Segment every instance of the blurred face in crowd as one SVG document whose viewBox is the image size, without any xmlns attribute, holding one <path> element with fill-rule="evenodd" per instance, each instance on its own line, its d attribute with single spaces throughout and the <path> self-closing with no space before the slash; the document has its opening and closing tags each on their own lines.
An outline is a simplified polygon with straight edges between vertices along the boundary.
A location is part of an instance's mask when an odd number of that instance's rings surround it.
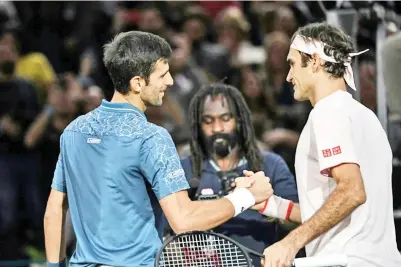
<svg viewBox="0 0 401 267">
<path fill-rule="evenodd" d="M 91 111 L 98 107 L 101 103 L 101 102 L 104 97 L 102 90 L 97 86 L 90 86 L 86 91 L 84 96 L 85 102 L 84 108 L 86 113 Z"/>
<path fill-rule="evenodd" d="M 160 13 L 157 9 L 146 9 L 141 12 L 140 19 L 138 25 L 140 30 L 143 31 L 149 32 L 157 35 L 161 35 L 163 33 L 164 27 L 164 21 Z"/>
<path fill-rule="evenodd" d="M 287 69 L 286 57 L 289 49 L 289 45 L 290 44 L 278 41 L 270 45 L 267 51 L 267 63 L 270 68 L 270 69 L 277 70 L 283 70 Z"/>
<path fill-rule="evenodd" d="M 18 56 L 17 51 L 15 43 L 15 39 L 13 35 L 9 33 L 5 33 L 0 39 L 0 71 L 3 76 L 12 76 L 14 72 L 15 66 L 16 60 L 17 62 Z"/>
<path fill-rule="evenodd" d="M 60 115 L 61 116 L 67 116 L 76 114 L 77 110 L 77 106 L 75 102 L 73 100 L 69 93 L 68 88 L 62 88 L 59 84 L 55 83 L 51 86 L 51 87 L 48 94 L 48 99 L 49 103 L 54 109 L 56 114 Z"/>
<path fill-rule="evenodd" d="M 18 54 L 17 47 L 17 42 L 13 34 L 9 33 L 6 33 L 2 35 L 0 39 L 0 45 L 4 45 L 8 47 L 9 47 L 12 53 L 17 55 Z"/>
<path fill-rule="evenodd" d="M 276 18 L 273 23 L 274 24 L 273 29 L 277 31 L 281 31 L 286 33 L 288 36 L 292 36 L 295 31 L 296 31 L 297 25 L 296 20 L 294 14 L 291 9 L 285 6 L 281 6 L 276 12 Z"/>
<path fill-rule="evenodd" d="M 204 40 L 206 35 L 206 27 L 202 21 L 200 19 L 192 18 L 193 19 L 189 19 L 184 23 L 183 30 L 190 40 L 191 42 Z"/>
<path fill-rule="evenodd" d="M 260 96 L 262 92 L 262 89 L 261 84 L 255 72 L 253 72 L 250 68 L 246 67 L 241 70 L 242 80 L 242 91 L 245 96 L 249 98 L 254 99 Z"/>
<path fill-rule="evenodd" d="M 171 75 L 169 71 L 169 63 L 163 59 L 159 59 L 156 64 L 153 71 L 149 77 L 148 84 L 144 86 L 144 87 L 140 89 L 140 96 L 142 100 L 146 106 L 161 106 L 163 97 L 164 97 L 164 93 L 167 89 L 169 87 L 173 85 L 173 80 Z M 134 83 L 138 82 L 133 79 L 130 81 Z"/>
<path fill-rule="evenodd" d="M 185 35 L 177 35 L 172 38 L 172 41 L 174 44 L 173 50 L 171 55 L 170 64 L 172 71 L 177 72 L 181 71 L 188 63 L 190 57 L 191 51 L 190 46 L 190 42 L 187 36 Z"/>
<path fill-rule="evenodd" d="M 286 80 L 291 83 L 292 83 L 294 91 L 294 98 L 299 101 L 302 101 L 310 99 L 312 93 L 313 83 L 313 77 L 314 77 L 311 64 L 309 64 L 302 68 L 302 61 L 301 54 L 295 49 L 291 48 L 289 52 L 287 57 L 287 61 L 290 67 Z"/>
<path fill-rule="evenodd" d="M 235 28 L 234 26 L 227 23 L 227 24 L 222 25 L 219 31 L 218 36 L 218 43 L 230 51 L 234 49 L 241 40 L 240 36 L 241 34 L 239 30 L 240 29 Z"/>
</svg>

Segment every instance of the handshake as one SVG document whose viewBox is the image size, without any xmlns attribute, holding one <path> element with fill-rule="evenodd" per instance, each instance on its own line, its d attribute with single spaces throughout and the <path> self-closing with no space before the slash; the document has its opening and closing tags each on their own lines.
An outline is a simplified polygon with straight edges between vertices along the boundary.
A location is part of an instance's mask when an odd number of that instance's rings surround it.
<svg viewBox="0 0 401 267">
<path fill-rule="evenodd" d="M 270 198 L 274 194 L 272 187 L 270 183 L 270 178 L 266 176 L 264 172 L 262 171 L 255 173 L 251 171 L 243 170 L 244 177 L 240 177 L 236 178 L 234 183 L 231 186 L 236 189 L 241 188 L 247 188 L 255 199 L 255 204 L 251 209 L 258 210 L 264 209 L 263 208 L 266 200 Z"/>
<path fill-rule="evenodd" d="M 247 194 L 253 196 L 252 205 L 248 204 L 247 208 L 252 208 L 253 210 L 257 210 L 262 214 L 266 216 L 283 220 L 289 220 L 294 203 L 290 200 L 282 198 L 273 194 L 272 186 L 270 183 L 270 178 L 265 176 L 263 170 L 256 173 L 244 170 L 244 177 L 240 177 L 236 178 L 235 182 L 230 186 L 235 187 L 233 194 L 237 191 L 246 191 L 244 188 L 248 190 Z"/>
</svg>

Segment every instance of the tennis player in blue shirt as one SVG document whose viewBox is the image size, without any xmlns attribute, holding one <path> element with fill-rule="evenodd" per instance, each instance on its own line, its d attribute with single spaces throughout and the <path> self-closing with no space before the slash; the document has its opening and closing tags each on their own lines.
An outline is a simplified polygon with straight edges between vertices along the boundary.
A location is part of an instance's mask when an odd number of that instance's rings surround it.
<svg viewBox="0 0 401 267">
<path fill-rule="evenodd" d="M 73 225 L 77 239 L 76 249 L 70 261 L 70 266 L 94 266 L 103 265 L 112 266 L 153 267 L 157 250 L 161 247 L 160 226 L 162 210 L 166 216 L 170 225 L 176 233 L 192 230 L 202 230 L 214 228 L 250 207 L 267 199 L 273 194 L 269 180 L 261 171 L 253 176 L 250 189 L 239 188 L 226 197 L 218 200 L 205 202 L 191 201 L 188 197 L 188 184 L 172 139 L 166 130 L 147 121 L 144 112 L 147 106 L 160 106 L 166 89 L 173 84 L 168 65 L 171 49 L 165 40 L 153 34 L 133 31 L 117 35 L 104 49 L 104 61 L 115 87 L 115 94 L 110 102 L 104 100 L 97 109 L 76 119 L 65 130 L 60 139 L 60 155 L 56 168 L 44 220 L 45 237 L 48 266 L 65 266 L 64 224 L 66 211 L 69 205 Z"/>
</svg>

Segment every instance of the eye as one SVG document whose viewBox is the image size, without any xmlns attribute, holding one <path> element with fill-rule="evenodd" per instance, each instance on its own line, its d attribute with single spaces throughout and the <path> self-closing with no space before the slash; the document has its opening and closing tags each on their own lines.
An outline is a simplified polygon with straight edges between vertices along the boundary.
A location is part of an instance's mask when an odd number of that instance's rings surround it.
<svg viewBox="0 0 401 267">
<path fill-rule="evenodd" d="M 230 114 L 225 114 L 221 116 L 221 120 L 225 122 L 227 122 L 231 120 L 232 119 L 232 115 Z"/>
<path fill-rule="evenodd" d="M 213 123 L 213 119 L 210 117 L 203 117 L 202 120 L 202 122 L 206 124 L 210 124 Z"/>
</svg>

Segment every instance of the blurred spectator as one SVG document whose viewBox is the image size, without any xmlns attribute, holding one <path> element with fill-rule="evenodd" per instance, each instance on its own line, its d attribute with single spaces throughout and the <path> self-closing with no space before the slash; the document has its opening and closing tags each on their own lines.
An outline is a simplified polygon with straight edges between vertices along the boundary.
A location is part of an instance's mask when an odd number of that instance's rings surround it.
<svg viewBox="0 0 401 267">
<path fill-rule="evenodd" d="M 101 103 L 102 99 L 104 99 L 104 95 L 102 89 L 95 85 L 91 85 L 93 86 L 88 87 L 86 91 L 84 92 L 83 101 L 83 109 L 84 113 L 87 113 L 98 107 Z"/>
<path fill-rule="evenodd" d="M 212 82 L 223 81 L 240 89 L 252 113 L 252 121 L 259 150 L 272 150 L 283 157 L 292 172 L 296 145 L 302 128 L 312 107 L 308 102 L 294 102 L 292 85 L 285 81 L 289 69 L 286 59 L 292 35 L 298 26 L 310 22 L 324 20 L 327 10 L 366 7 L 372 6 L 372 2 L 353 1 L 190 1 L 64 2 L 1 1 L 0 6 L 0 170 L 0 259 L 18 259 L 26 257 L 22 247 L 36 238 L 31 232 L 41 226 L 43 202 L 47 197 L 48 191 L 59 149 L 59 137 L 66 125 L 76 116 L 89 112 L 99 105 L 103 98 L 110 99 L 114 88 L 106 69 L 102 63 L 103 45 L 119 32 L 133 30 L 149 31 L 165 38 L 171 45 L 173 52 L 169 63 L 174 85 L 168 89 L 161 108 L 149 108 L 146 112 L 149 121 L 165 127 L 172 136 L 180 155 L 184 157 L 189 154 L 188 106 L 191 99 L 201 86 Z M 401 62 L 399 55 L 401 35 L 397 33 L 385 41 L 382 52 L 384 66 L 383 73 L 385 86 L 388 91 L 389 127 L 389 138 L 396 155 L 401 151 L 401 102 L 396 74 Z M 359 57 L 359 74 L 361 102 L 376 113 L 378 106 L 376 95 L 375 36 L 378 20 L 368 16 L 362 16 L 359 21 L 358 47 L 369 48 L 373 52 L 369 58 Z M 381 4 L 398 12 L 401 5 L 391 1 Z M 41 240 L 34 240 L 39 249 Z M 71 238 L 70 249 L 75 247 Z M 40 180 L 40 188 L 35 184 Z"/>
<path fill-rule="evenodd" d="M 22 225 L 26 222 L 29 229 L 34 231 L 33 239 L 43 245 L 42 219 L 43 215 L 38 187 L 39 162 L 37 152 L 26 149 L 23 140 L 26 130 L 35 117 L 39 108 L 35 88 L 32 84 L 25 80 L 15 77 L 14 73 L 15 65 L 18 59 L 18 53 L 1 38 L 0 43 L 0 171 L 0 260 L 11 260 L 25 258 L 26 254 L 23 249 L 27 239 L 25 231 L 21 233 Z"/>
<path fill-rule="evenodd" d="M 387 91 L 388 108 L 389 118 L 389 136 L 391 144 L 394 150 L 396 150 L 398 155 L 401 155 L 401 91 L 399 87 L 401 81 L 399 73 L 401 62 L 401 31 L 385 39 L 381 52 L 383 65 L 382 73 L 379 74 L 383 76 L 384 85 Z"/>
<path fill-rule="evenodd" d="M 178 34 L 170 38 L 170 44 L 173 50 L 170 61 L 170 72 L 174 80 L 174 84 L 168 89 L 167 93 L 177 100 L 181 105 L 185 114 L 188 114 L 189 103 L 192 97 L 201 86 L 209 82 L 207 75 L 202 69 L 197 66 L 195 62 L 191 60 L 191 45 L 188 37 L 184 34 Z"/>
<path fill-rule="evenodd" d="M 297 23 L 295 16 L 293 12 L 289 7 L 285 6 L 281 6 L 274 12 L 272 30 L 275 31 L 282 31 L 290 37 L 294 34 L 298 26 Z"/>
<path fill-rule="evenodd" d="M 13 2 L 9 1 L 1 1 L 0 4 L 0 23 L 4 26 L 9 29 L 14 28 L 16 28 L 20 26 L 20 21 L 18 15 L 17 10 L 14 5 Z"/>
<path fill-rule="evenodd" d="M 230 57 L 230 66 L 238 66 L 239 64 L 238 59 L 239 53 L 242 47 L 250 45 L 247 39 L 250 26 L 244 15 L 240 9 L 236 7 L 228 7 L 220 12 L 217 17 L 216 20 L 217 42 L 223 47 L 228 50 Z"/>
<path fill-rule="evenodd" d="M 290 38 L 283 31 L 274 31 L 267 35 L 265 39 L 265 50 L 267 57 L 264 67 L 263 79 L 265 94 L 270 98 L 274 99 L 275 104 L 279 105 L 290 106 L 295 103 L 293 96 L 293 92 L 292 85 L 286 81 L 286 78 L 289 70 L 289 66 L 286 60 L 290 45 Z"/>
<path fill-rule="evenodd" d="M 242 6 L 241 5 L 240 1 L 197 1 L 197 4 L 201 6 L 212 19 L 215 19 L 218 14 L 224 9 L 228 7 L 235 7 L 239 8 Z"/>
<path fill-rule="evenodd" d="M 141 8 L 138 24 L 138 28 L 139 30 L 149 32 L 160 36 L 166 39 L 170 36 L 170 30 L 163 17 L 160 11 L 157 7 L 152 4 L 144 4 L 144 7 Z"/>
<path fill-rule="evenodd" d="M 207 72 L 209 76 L 215 78 L 216 80 L 220 80 L 227 76 L 230 68 L 228 51 L 220 45 L 208 42 L 208 30 L 210 29 L 211 23 L 210 19 L 200 6 L 192 6 L 185 11 L 182 24 L 182 31 L 188 36 L 191 46 L 191 50 L 192 58 L 198 66 L 202 68 Z"/>
<path fill-rule="evenodd" d="M 61 134 L 66 127 L 78 114 L 78 106 L 71 94 L 71 86 L 65 76 L 61 76 L 58 82 L 53 84 L 53 85 L 49 91 L 48 100 L 42 111 L 29 128 L 25 136 L 24 143 L 29 148 L 39 148 L 41 152 L 41 156 L 42 170 L 40 182 L 41 186 L 41 196 L 48 196 L 50 192 L 50 187 L 52 180 L 54 171 L 60 150 L 60 146 L 59 142 Z M 45 201 L 42 206 L 45 207 Z M 46 197 L 42 200 L 46 201 Z"/>
<path fill-rule="evenodd" d="M 359 67 L 360 97 L 360 102 L 375 113 L 377 112 L 377 101 L 376 78 L 376 67 L 374 62 L 365 61 L 360 63 Z"/>
<path fill-rule="evenodd" d="M 262 74 L 263 80 L 264 94 L 267 101 L 266 105 L 271 117 L 274 121 L 274 127 L 286 128 L 300 132 L 303 127 L 311 108 L 309 103 L 303 102 L 295 102 L 293 96 L 293 89 L 291 84 L 286 81 L 286 78 L 289 70 L 289 66 L 286 60 L 290 45 L 290 38 L 283 31 L 275 31 L 267 35 L 265 39 L 265 50 L 267 55 L 267 59 L 264 66 L 264 70 Z"/>
<path fill-rule="evenodd" d="M 181 106 L 174 97 L 169 96 L 169 94 L 166 94 L 163 99 L 163 103 L 161 107 L 148 107 L 145 112 L 149 122 L 151 122 L 163 127 L 171 134 L 174 140 L 173 132 L 178 132 L 184 126 L 185 122 L 185 115 L 183 110 Z"/>
<path fill-rule="evenodd" d="M 23 42 L 25 42 L 18 37 L 24 33 L 15 31 L 15 30 L 4 29 L 1 33 L 1 44 L 6 45 L 11 49 L 16 57 L 15 66 L 15 75 L 30 81 L 34 84 L 37 91 L 38 99 L 40 103 L 44 103 L 48 91 L 52 84 L 55 80 L 56 76 L 52 66 L 44 54 L 37 52 L 27 52 Z"/>
<path fill-rule="evenodd" d="M 391 36 L 384 42 L 381 53 L 383 57 L 383 69 L 382 73 L 385 86 L 388 92 L 388 101 L 390 116 L 399 118 L 399 121 L 401 121 L 401 90 L 399 90 L 400 80 L 401 76 L 399 74 L 400 65 L 401 61 L 401 32 L 398 33 Z"/>
<path fill-rule="evenodd" d="M 281 31 L 291 38 L 293 34 L 296 30 L 298 26 L 297 20 L 293 11 L 293 6 L 281 1 L 275 3 L 270 2 L 266 2 L 256 3 L 254 8 L 259 8 L 259 12 L 261 15 L 262 26 L 266 34 L 276 31 Z"/>
<path fill-rule="evenodd" d="M 262 136 L 264 132 L 272 127 L 272 109 L 274 104 L 270 102 L 275 100 L 272 98 L 267 98 L 267 95 L 264 94 L 264 90 L 261 79 L 255 72 L 253 67 L 248 65 L 241 68 L 241 77 L 240 90 L 244 97 L 252 113 L 252 120 L 256 138 L 262 141 Z"/>
</svg>

